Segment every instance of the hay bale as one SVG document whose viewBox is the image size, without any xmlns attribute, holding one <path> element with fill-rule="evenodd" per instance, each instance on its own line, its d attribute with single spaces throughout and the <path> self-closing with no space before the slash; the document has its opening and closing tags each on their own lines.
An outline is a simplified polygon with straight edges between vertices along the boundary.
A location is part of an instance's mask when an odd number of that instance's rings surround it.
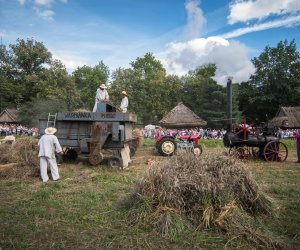
<svg viewBox="0 0 300 250">
<path fill-rule="evenodd" d="M 132 135 L 133 139 L 129 142 L 130 152 L 130 156 L 132 157 L 136 152 L 139 147 L 143 144 L 144 138 L 141 130 L 137 128 L 136 128 L 132 131 Z"/>
<path fill-rule="evenodd" d="M 166 236 L 172 229 L 172 213 L 180 216 L 196 228 L 218 228 L 230 232 L 235 232 L 242 229 L 243 217 L 253 219 L 254 215 L 263 214 L 272 214 L 272 203 L 260 190 L 257 184 L 242 162 L 222 154 L 209 154 L 200 158 L 188 153 L 172 157 L 163 162 L 159 162 L 151 166 L 143 178 L 136 184 L 134 192 L 129 196 L 125 202 L 132 210 L 130 214 L 130 218 L 135 218 L 144 219 L 151 223 L 161 235 Z M 139 208 L 146 207 L 146 211 Z M 148 205 L 144 207 L 145 201 Z"/>
<path fill-rule="evenodd" d="M 39 168 L 38 151 L 35 146 L 37 145 L 38 140 L 29 137 L 27 138 L 23 138 L 17 139 L 15 143 L 11 145 L 5 144 L 0 145 L 1 154 L 0 159 L 0 163 L 14 163 L 14 166 L 10 168 L 6 168 L 0 171 L 0 178 L 17 178 L 21 179 L 26 178 L 32 176 L 39 176 Z"/>
<path fill-rule="evenodd" d="M 79 109 L 72 111 L 74 112 L 83 113 L 90 112 L 92 111 L 87 109 L 81 108 Z"/>
</svg>

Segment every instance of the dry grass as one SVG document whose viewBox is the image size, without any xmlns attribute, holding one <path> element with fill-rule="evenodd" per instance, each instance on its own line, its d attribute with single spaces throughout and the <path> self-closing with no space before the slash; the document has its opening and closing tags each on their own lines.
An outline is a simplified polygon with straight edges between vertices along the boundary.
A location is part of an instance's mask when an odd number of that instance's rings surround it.
<svg viewBox="0 0 300 250">
<path fill-rule="evenodd" d="M 144 138 L 142 132 L 139 128 L 134 128 L 136 129 L 133 129 L 132 133 L 133 139 L 134 140 L 130 141 L 130 147 L 134 148 L 135 151 L 140 147 L 143 145 Z"/>
<path fill-rule="evenodd" d="M 133 210 L 130 214 L 131 223 L 135 223 L 141 220 L 149 223 L 163 236 L 169 237 L 173 232 L 179 229 L 192 226 L 197 230 L 220 230 L 229 234 L 245 238 L 256 246 L 265 247 L 275 247 L 280 245 L 270 237 L 265 235 L 256 228 L 255 221 L 255 216 L 261 215 L 268 216 L 272 216 L 273 209 L 271 200 L 264 194 L 260 190 L 257 184 L 250 173 L 242 162 L 231 158 L 223 154 L 215 154 L 208 154 L 201 158 L 195 156 L 191 154 L 182 154 L 151 166 L 142 179 L 136 184 L 134 192 L 129 196 L 125 204 Z"/>
<path fill-rule="evenodd" d="M 1 154 L 0 157 L 0 164 L 11 164 L 10 167 L 0 169 L 0 178 L 14 178 L 23 179 L 32 176 L 39 176 L 39 169 L 38 152 L 35 147 L 37 144 L 37 140 L 29 137 L 27 138 L 23 138 L 17 139 L 14 144 L 1 144 L 0 147 Z"/>
</svg>

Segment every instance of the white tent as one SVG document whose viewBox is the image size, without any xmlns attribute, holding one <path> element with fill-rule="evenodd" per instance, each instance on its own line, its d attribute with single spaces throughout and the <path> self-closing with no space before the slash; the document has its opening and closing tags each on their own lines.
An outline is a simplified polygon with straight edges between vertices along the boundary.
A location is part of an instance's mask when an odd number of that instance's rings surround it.
<svg viewBox="0 0 300 250">
<path fill-rule="evenodd" d="M 146 129 L 153 130 L 157 127 L 154 125 L 150 124 L 148 126 L 147 124 L 144 128 Z"/>
</svg>

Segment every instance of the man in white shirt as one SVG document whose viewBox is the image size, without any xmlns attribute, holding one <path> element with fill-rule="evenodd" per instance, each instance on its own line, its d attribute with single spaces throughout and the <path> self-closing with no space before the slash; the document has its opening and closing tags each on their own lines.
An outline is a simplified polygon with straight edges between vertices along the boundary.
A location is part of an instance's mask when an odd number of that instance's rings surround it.
<svg viewBox="0 0 300 250">
<path fill-rule="evenodd" d="M 40 175 L 43 182 L 47 182 L 49 179 L 47 172 L 47 165 L 49 164 L 50 169 L 51 171 L 52 179 L 55 181 L 59 179 L 60 177 L 58 172 L 58 168 L 55 156 L 55 152 L 57 153 L 61 153 L 62 149 L 60 144 L 57 138 L 54 134 L 56 133 L 57 129 L 52 127 L 49 127 L 45 129 L 45 133 L 40 139 L 38 143 L 39 147 L 39 151 L 40 169 Z"/>
<path fill-rule="evenodd" d="M 93 110 L 93 112 L 96 112 L 97 108 L 97 104 L 102 101 L 107 101 L 109 100 L 109 96 L 107 90 L 106 90 L 107 88 L 105 84 L 101 84 L 97 90 L 96 93 L 95 100 L 95 104 Z"/>
<path fill-rule="evenodd" d="M 120 108 L 121 112 L 125 113 L 127 112 L 128 104 L 128 96 L 126 92 L 127 91 L 122 91 L 121 96 L 122 94 L 122 100 L 120 106 Z"/>
</svg>

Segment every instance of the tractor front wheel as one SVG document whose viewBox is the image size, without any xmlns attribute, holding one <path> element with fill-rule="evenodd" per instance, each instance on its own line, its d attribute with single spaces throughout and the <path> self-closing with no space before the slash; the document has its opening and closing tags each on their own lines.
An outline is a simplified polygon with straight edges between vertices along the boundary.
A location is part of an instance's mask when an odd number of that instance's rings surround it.
<svg viewBox="0 0 300 250">
<path fill-rule="evenodd" d="M 202 154 L 203 150 L 201 146 L 202 145 L 195 145 L 192 149 L 192 153 L 197 156 L 200 156 Z"/>
<path fill-rule="evenodd" d="M 175 154 L 176 150 L 177 150 L 177 146 L 175 140 L 174 140 L 170 138 L 165 138 L 161 140 L 157 143 L 157 147 L 159 154 L 161 154 L 163 156 L 170 156 L 174 154 Z"/>
</svg>

